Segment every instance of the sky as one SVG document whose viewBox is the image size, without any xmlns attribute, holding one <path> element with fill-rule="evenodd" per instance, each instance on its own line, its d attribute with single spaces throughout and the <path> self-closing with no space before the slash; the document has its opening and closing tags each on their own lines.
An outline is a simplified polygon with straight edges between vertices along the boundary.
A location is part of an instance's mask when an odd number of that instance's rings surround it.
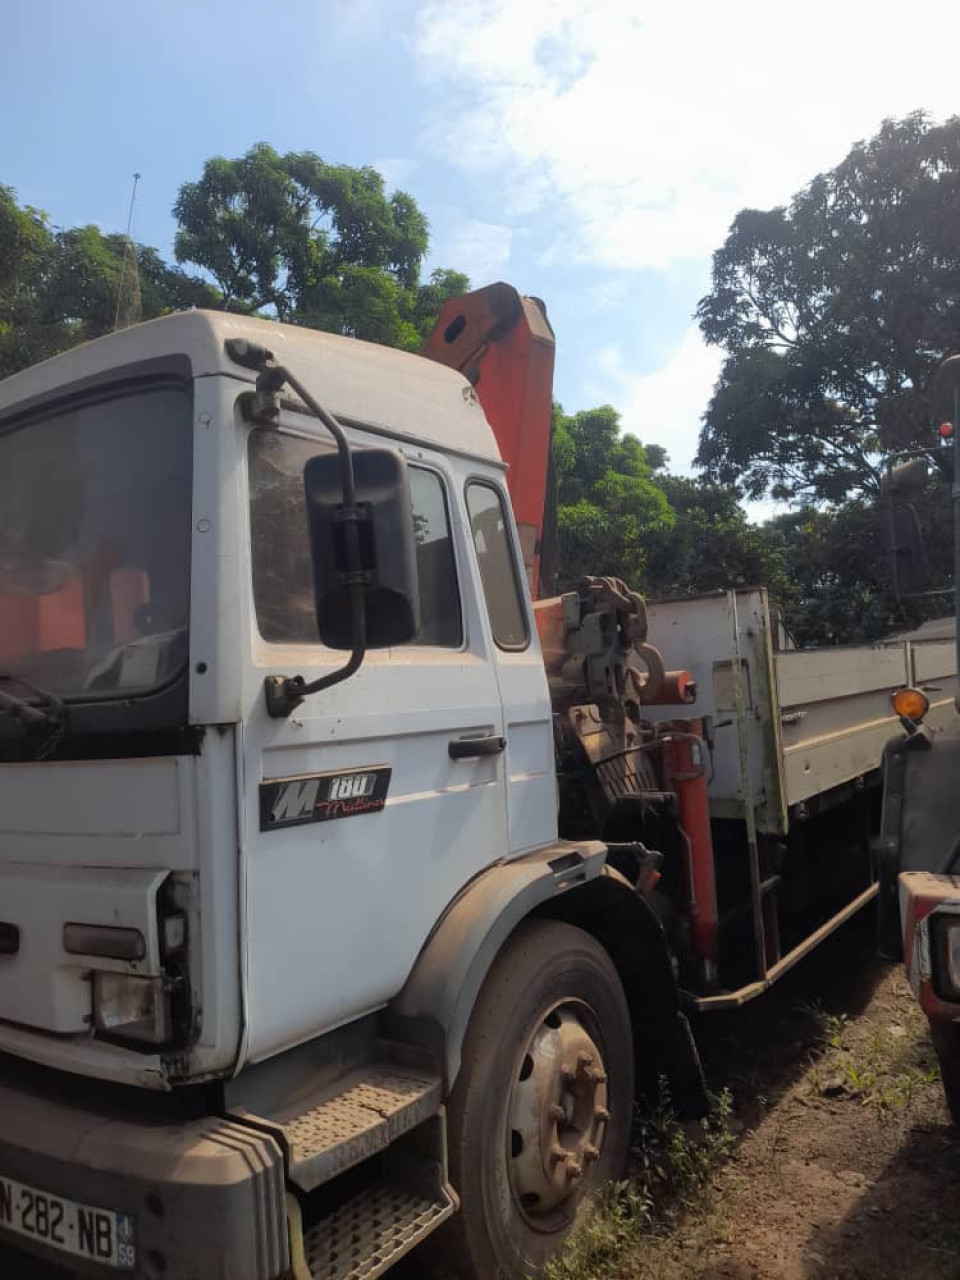
<svg viewBox="0 0 960 1280">
<path fill-rule="evenodd" d="M 141 173 L 133 236 L 170 256 L 175 226 L 170 210 L 181 182 L 197 178 L 210 155 L 238 156 L 259 140 L 285 150 L 313 150 L 330 161 L 378 167 L 391 186 L 410 190 L 432 223 L 429 265 L 463 269 L 476 287 L 501 278 L 544 300 L 557 335 L 556 394 L 568 412 L 612 402 L 630 432 L 667 448 L 674 471 L 688 471 L 721 354 L 703 344 L 692 314 L 710 282 L 710 260 L 739 208 L 781 205 L 817 173 L 840 162 L 853 142 L 874 134 L 881 121 L 922 107 L 938 120 L 960 111 L 960 6 L 946 1 L 816 0 L 788 7 L 746 0 L 668 4 L 631 0 L 281 0 L 271 6 L 247 0 L 6 0 L 4 74 L 0 83 L 0 180 L 63 226 L 94 222 L 106 230 L 123 230 L 133 171 Z"/>
</svg>

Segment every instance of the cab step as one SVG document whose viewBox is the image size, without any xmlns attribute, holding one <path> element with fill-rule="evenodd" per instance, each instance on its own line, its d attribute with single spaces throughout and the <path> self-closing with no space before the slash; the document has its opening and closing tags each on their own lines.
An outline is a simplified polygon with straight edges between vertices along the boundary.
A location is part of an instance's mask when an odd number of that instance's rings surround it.
<svg viewBox="0 0 960 1280">
<path fill-rule="evenodd" d="M 459 1208 L 459 1201 L 447 1178 L 446 1112 L 442 1109 L 366 1165 L 302 1201 L 310 1225 L 303 1227 L 300 1204 L 290 1205 L 291 1241 L 295 1276 L 301 1280 L 374 1280 L 425 1239 Z"/>
<path fill-rule="evenodd" d="M 304 1234 L 303 1243 L 306 1265 L 312 1280 L 374 1280 L 434 1231 L 457 1207 L 453 1193 L 438 1181 L 436 1193 L 428 1194 L 399 1183 L 374 1184 L 344 1203 Z"/>
<path fill-rule="evenodd" d="M 420 1069 L 387 1061 L 368 1064 L 327 1085 L 324 1090 L 277 1114 L 259 1115 L 237 1108 L 231 1109 L 236 1117 L 267 1126 L 286 1146 L 288 1157 L 288 1178 L 301 1191 L 308 1193 L 388 1146 L 438 1112 L 443 1097 L 440 1077 Z"/>
</svg>

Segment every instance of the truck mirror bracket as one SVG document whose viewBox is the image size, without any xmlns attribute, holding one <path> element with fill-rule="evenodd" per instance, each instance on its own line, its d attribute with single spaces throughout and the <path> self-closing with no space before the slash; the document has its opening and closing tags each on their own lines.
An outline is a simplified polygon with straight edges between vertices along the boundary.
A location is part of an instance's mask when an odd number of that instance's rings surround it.
<svg viewBox="0 0 960 1280">
<path fill-rule="evenodd" d="M 361 545 L 361 528 L 369 516 L 357 503 L 352 451 L 344 431 L 333 415 L 319 404 L 289 369 L 275 363 L 273 353 L 264 347 L 238 339 L 228 339 L 225 345 L 227 353 L 234 362 L 257 371 L 256 404 L 261 415 L 274 422 L 279 418 L 281 388 L 288 384 L 333 437 L 337 447 L 340 463 L 343 497 L 338 520 L 344 532 L 345 571 L 342 578 L 348 591 L 352 648 L 349 659 L 342 667 L 309 683 L 301 676 L 272 675 L 265 678 L 264 693 L 267 712 L 271 718 L 284 719 L 309 695 L 343 681 L 355 673 L 362 664 L 367 649 L 365 597 L 369 576 L 365 573 Z"/>
</svg>

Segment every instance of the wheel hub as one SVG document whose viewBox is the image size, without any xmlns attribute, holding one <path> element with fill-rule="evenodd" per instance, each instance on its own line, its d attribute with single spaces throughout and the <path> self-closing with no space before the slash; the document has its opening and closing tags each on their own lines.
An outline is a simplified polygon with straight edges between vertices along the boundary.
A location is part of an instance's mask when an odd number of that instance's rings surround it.
<svg viewBox="0 0 960 1280">
<path fill-rule="evenodd" d="M 511 1183 L 518 1201 L 528 1216 L 550 1212 L 577 1191 L 599 1157 L 608 1120 L 606 1067 L 597 1044 L 586 1029 L 575 1005 L 562 1005 L 546 1015 L 527 1045 L 514 1086 L 508 1115 Z"/>
</svg>

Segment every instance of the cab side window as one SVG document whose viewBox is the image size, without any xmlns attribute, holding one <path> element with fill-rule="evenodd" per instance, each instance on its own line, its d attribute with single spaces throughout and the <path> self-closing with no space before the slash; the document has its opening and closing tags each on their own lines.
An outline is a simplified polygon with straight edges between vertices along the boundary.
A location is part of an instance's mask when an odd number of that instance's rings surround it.
<svg viewBox="0 0 960 1280">
<path fill-rule="evenodd" d="M 308 459 L 331 448 L 324 443 L 287 436 L 272 429 L 256 428 L 250 433 L 248 451 L 253 592 L 259 630 L 265 641 L 281 644 L 320 644 L 314 605 L 313 581 L 302 470 Z M 435 472 L 412 466 L 409 472 L 419 580 L 421 627 L 413 645 L 459 648 L 463 639 L 462 616 L 447 498 L 442 479 Z"/>
<path fill-rule="evenodd" d="M 501 493 L 492 486 L 481 482 L 470 482 L 466 490 L 466 498 L 474 544 L 494 640 L 500 648 L 507 650 L 524 649 L 530 641 L 515 559 L 508 530 L 508 522 Z"/>
</svg>

